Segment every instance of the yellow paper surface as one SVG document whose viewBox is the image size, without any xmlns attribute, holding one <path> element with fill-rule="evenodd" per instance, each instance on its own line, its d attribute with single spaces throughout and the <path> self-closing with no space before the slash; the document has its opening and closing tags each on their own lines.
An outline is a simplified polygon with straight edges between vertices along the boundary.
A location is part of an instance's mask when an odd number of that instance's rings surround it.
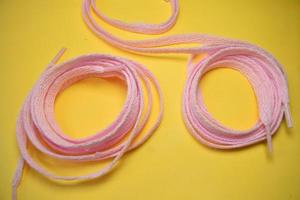
<svg viewBox="0 0 300 200">
<path fill-rule="evenodd" d="M 30 200 L 101 199 L 109 200 L 126 199 L 137 200 L 226 199 L 230 200 L 249 199 L 279 200 L 286 199 L 300 199 L 300 92 L 300 0 L 255 0 L 251 1 L 231 0 L 213 0 L 209 1 L 195 0 L 180 0 L 180 14 L 176 26 L 167 34 L 198 32 L 245 40 L 263 47 L 274 55 L 284 67 L 288 76 L 294 128 L 288 130 L 284 121 L 273 138 L 274 153 L 272 157 L 268 156 L 266 144 L 262 143 L 238 150 L 224 151 L 209 149 L 195 140 L 186 129 L 181 116 L 181 99 L 185 78 L 187 57 L 183 55 L 155 56 L 141 56 L 121 51 L 105 43 L 94 35 L 85 25 L 81 16 L 81 1 L 41 0 L 0 0 L 0 7 L 0 103 L 0 200 L 11 199 L 11 181 L 19 155 L 15 135 L 16 118 L 25 97 L 47 64 L 62 47 L 68 47 L 67 51 L 59 62 L 86 53 L 103 53 L 116 55 L 132 59 L 145 65 L 159 81 L 165 100 L 165 114 L 161 125 L 150 140 L 138 149 L 126 155 L 112 173 L 103 178 L 79 184 L 65 184 L 48 180 L 26 166 L 21 185 L 18 190 L 18 199 Z M 121 82 L 95 79 L 88 79 L 80 82 L 70 87 L 58 97 L 55 109 L 55 116 L 59 125 L 67 135 L 78 138 L 92 134 L 108 125 L 120 111 L 126 95 L 126 88 Z M 219 69 L 208 73 L 201 81 L 201 87 L 206 105 L 213 116 L 227 126 L 237 129 L 245 129 L 250 127 L 257 121 L 257 107 L 254 94 L 245 77 L 230 69 Z M 129 22 L 141 22 L 158 23 L 168 18 L 170 6 L 162 0 L 97 0 L 98 7 L 109 16 Z M 67 175 L 81 174 L 99 169 L 104 165 L 97 163 L 83 164 L 72 164 L 50 159 L 40 154 L 34 148 L 29 147 L 32 154 L 44 167 L 56 173 Z M 117 30 L 100 22 L 108 31 L 128 39 L 138 39 L 146 37 Z"/>
</svg>

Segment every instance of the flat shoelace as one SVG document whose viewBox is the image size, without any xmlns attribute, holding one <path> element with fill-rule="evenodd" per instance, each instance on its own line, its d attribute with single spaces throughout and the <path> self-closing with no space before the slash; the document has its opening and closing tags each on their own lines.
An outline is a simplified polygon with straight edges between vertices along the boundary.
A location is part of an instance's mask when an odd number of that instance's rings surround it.
<svg viewBox="0 0 300 200">
<path fill-rule="evenodd" d="M 260 48 L 246 42 L 201 34 L 183 34 L 158 37 L 159 38 L 140 40 L 125 40 L 115 36 L 108 32 L 98 25 L 92 15 L 92 11 L 98 17 L 107 23 L 117 28 L 128 31 L 144 34 L 160 34 L 165 32 L 172 28 L 176 21 L 179 11 L 178 0 L 168 0 L 171 6 L 172 14 L 166 22 L 160 24 L 126 23 L 119 20 L 109 18 L 98 10 L 96 6 L 95 0 L 83 0 L 82 14 L 84 20 L 89 28 L 98 36 L 110 44 L 118 48 L 135 53 L 179 53 L 190 54 L 188 61 L 188 72 L 183 97 L 183 114 L 185 123 L 191 134 L 200 142 L 210 147 L 224 149 L 238 148 L 250 145 L 261 141 L 267 139 L 269 152 L 272 148 L 271 138 L 277 129 L 284 114 L 286 119 L 288 127 L 292 127 L 292 122 L 289 107 L 289 101 L 287 79 L 286 75 L 282 67 L 271 54 Z M 248 130 L 239 131 L 230 129 L 221 124 L 210 115 L 205 107 L 198 87 L 200 79 L 208 70 L 219 67 L 221 65 L 230 66 L 247 77 L 253 88 L 256 95 L 259 113 L 259 119 L 255 125 Z M 172 45 L 193 43 L 200 44 L 195 47 L 171 47 Z M 204 53 L 207 55 L 202 60 L 195 64 L 192 62 L 194 57 Z"/>
<path fill-rule="evenodd" d="M 67 180 L 80 180 L 91 179 L 102 176 L 110 171 L 127 151 L 137 147 L 147 140 L 158 126 L 162 116 L 162 101 L 160 100 L 160 111 L 157 119 L 154 124 L 139 141 L 133 141 L 139 134 L 145 125 L 150 114 L 152 99 L 150 87 L 150 82 L 153 84 L 161 100 L 161 92 L 156 80 L 143 66 L 128 60 L 112 56 L 93 54 L 79 57 L 58 65 L 54 65 L 62 53 L 61 51 L 50 64 L 28 96 L 22 108 L 17 124 L 17 138 L 22 158 L 19 161 L 13 183 L 13 198 L 16 199 L 16 190 L 21 178 L 22 170 L 25 162 L 36 171 L 49 178 Z M 169 0 L 172 10 L 172 14 L 168 20 L 161 24 L 129 24 L 107 17 L 98 10 L 94 0 L 84 0 L 82 12 L 84 20 L 90 29 L 102 39 L 118 48 L 136 53 L 180 53 L 189 54 L 187 78 L 183 98 L 183 116 L 187 127 L 194 137 L 202 143 L 214 148 L 228 149 L 246 146 L 267 139 L 270 152 L 271 150 L 271 137 L 277 129 L 284 114 L 289 128 L 292 126 L 289 105 L 287 79 L 282 67 L 272 55 L 260 48 L 246 42 L 201 34 L 184 34 L 168 36 L 144 40 L 124 40 L 114 36 L 100 27 L 92 17 L 91 10 L 106 23 L 124 30 L 144 34 L 160 34 L 170 30 L 175 23 L 179 12 L 178 0 Z M 61 133 L 53 118 L 53 109 L 55 96 L 66 87 L 77 80 L 92 76 L 104 77 L 117 76 L 127 81 L 128 93 L 123 109 L 116 120 L 109 127 L 95 135 L 78 140 L 71 139 Z M 250 130 L 240 131 L 228 129 L 211 117 L 205 107 L 198 87 L 200 78 L 208 71 L 221 65 L 228 65 L 244 74 L 250 82 L 256 94 L 259 112 L 259 121 Z M 53 174 L 40 167 L 31 157 L 28 152 L 26 146 L 29 141 L 40 151 L 54 158 L 73 161 L 84 161 L 101 160 L 113 158 L 112 162 L 98 172 L 86 175 L 66 177 Z M 140 79 L 144 83 L 149 99 L 145 109 Z M 202 44 L 196 47 L 169 47 L 173 45 L 191 43 Z M 203 53 L 207 55 L 200 62 L 193 64 L 193 57 Z M 44 146 L 45 142 L 49 147 Z"/>
<path fill-rule="evenodd" d="M 21 155 L 17 168 L 13 182 L 13 199 L 16 199 L 16 191 L 21 179 L 23 167 L 25 162 L 33 169 L 44 176 L 52 179 L 69 180 L 85 180 L 92 179 L 103 176 L 113 169 L 113 168 L 126 152 L 139 146 L 147 140 L 158 126 L 161 120 L 163 111 L 162 94 L 156 79 L 145 67 L 137 63 L 123 58 L 107 55 L 95 54 L 83 55 L 57 65 L 55 64 L 64 51 L 64 48 L 52 61 L 37 82 L 26 99 L 21 110 L 17 123 L 17 140 Z M 118 77 L 126 84 L 128 93 L 122 110 L 114 121 L 108 127 L 93 135 L 80 139 L 74 139 L 64 135 L 54 120 L 54 104 L 56 96 L 67 87 L 77 81 L 91 77 L 98 77 L 102 78 L 113 77 Z M 27 143 L 31 144 L 38 150 L 44 154 L 57 159 L 73 161 L 84 162 L 99 160 L 112 159 L 112 161 L 99 171 L 90 174 L 79 176 L 59 176 L 47 171 L 37 163 L 32 158 L 27 149 Z M 158 93 L 160 110 L 154 124 L 141 135 L 142 130 L 145 126 L 149 118 L 153 102 L 152 103 L 153 96 L 151 87 Z"/>
</svg>

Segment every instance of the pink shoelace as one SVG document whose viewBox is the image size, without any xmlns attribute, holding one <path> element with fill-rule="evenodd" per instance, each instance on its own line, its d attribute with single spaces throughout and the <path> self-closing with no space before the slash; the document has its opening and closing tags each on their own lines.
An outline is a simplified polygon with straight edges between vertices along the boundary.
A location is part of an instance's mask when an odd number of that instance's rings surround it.
<svg viewBox="0 0 300 200">
<path fill-rule="evenodd" d="M 138 40 L 127 40 L 121 39 L 111 34 L 100 27 L 92 16 L 92 12 L 98 17 L 107 23 L 122 30 L 144 34 L 160 34 L 165 32 L 172 28 L 176 21 L 179 11 L 178 0 L 168 0 L 171 6 L 172 14 L 166 22 L 160 24 L 126 23 L 106 16 L 98 10 L 94 0 L 83 0 L 83 5 L 82 10 L 83 18 L 89 28 L 99 37 L 110 44 L 118 48 L 135 53 L 180 53 L 189 54 L 187 78 L 183 95 L 183 117 L 186 125 L 190 133 L 200 142 L 210 147 L 222 149 L 228 149 L 244 147 L 267 139 L 268 148 L 271 153 L 272 149 L 271 136 L 276 132 L 284 114 L 288 127 L 292 127 L 292 122 L 289 107 L 289 102 L 287 78 L 282 66 L 276 60 L 272 55 L 259 47 L 253 45 L 246 42 L 201 34 L 183 34 L 159 37 L 154 39 Z M 259 113 L 259 119 L 255 125 L 248 130 L 239 131 L 230 129 L 221 124 L 212 117 L 205 107 L 198 87 L 200 79 L 207 71 L 222 65 L 229 66 L 246 76 L 253 88 L 256 95 Z M 203 53 L 207 54 L 202 60 L 195 64 L 193 62 L 195 56 Z M 171 47 L 172 45 L 183 44 L 191 44 L 193 43 L 200 44 L 195 47 Z"/>
<path fill-rule="evenodd" d="M 62 50 L 53 60 L 42 75 L 26 99 L 17 122 L 17 139 L 21 155 L 13 182 L 13 199 L 16 199 L 16 191 L 21 179 L 23 169 L 25 161 L 33 169 L 39 173 L 51 179 L 70 180 L 86 180 L 100 177 L 110 172 L 126 152 L 137 147 L 147 140 L 158 126 L 161 120 L 163 109 L 161 91 L 156 80 L 151 73 L 141 65 L 129 60 L 113 56 L 94 54 L 81 56 L 60 64 L 55 64 L 64 51 Z M 260 48 L 245 42 L 201 34 L 184 34 L 168 36 L 144 40 L 124 40 L 112 35 L 99 26 L 93 18 L 91 10 L 105 22 L 123 30 L 144 34 L 160 34 L 170 30 L 175 23 L 179 12 L 178 0 L 169 0 L 172 10 L 172 14 L 166 22 L 159 24 L 126 23 L 107 17 L 97 9 L 94 0 L 84 0 L 82 12 L 84 21 L 93 32 L 105 41 L 121 49 L 137 53 L 182 53 L 190 55 L 188 61 L 188 70 L 186 83 L 183 96 L 183 115 L 185 123 L 191 134 L 200 142 L 210 147 L 224 149 L 237 148 L 250 145 L 267 139 L 268 150 L 272 150 L 271 136 L 276 132 L 284 114 L 289 128 L 292 126 L 289 104 L 287 81 L 283 68 L 272 55 Z M 107 128 L 92 136 L 77 140 L 65 136 L 55 122 L 53 117 L 55 96 L 65 88 L 76 81 L 92 76 L 103 77 L 117 76 L 127 83 L 128 92 L 125 105 L 116 120 Z M 250 82 L 256 94 L 259 112 L 259 119 L 252 129 L 242 131 L 228 129 L 211 117 L 205 107 L 198 87 L 200 79 L 207 71 L 222 65 L 231 66 L 246 76 Z M 47 171 L 36 163 L 29 154 L 26 147 L 29 142 L 44 154 L 58 159 L 83 162 L 113 158 L 108 165 L 97 172 L 81 176 L 59 176 Z M 138 141 L 134 140 L 141 132 L 149 117 L 152 105 L 151 82 L 160 97 L 160 111 L 154 124 Z M 207 54 L 202 60 L 195 64 L 192 62 L 195 56 L 203 53 Z M 172 45 L 197 43 L 198 47 L 171 47 Z M 146 92 L 149 100 L 145 106 L 142 85 L 146 86 Z"/>
<path fill-rule="evenodd" d="M 25 161 L 32 169 L 51 179 L 70 180 L 87 180 L 100 177 L 110 172 L 126 152 L 135 148 L 144 143 L 152 134 L 159 125 L 161 120 L 163 111 L 162 94 L 156 79 L 145 67 L 135 62 L 122 58 L 108 55 L 92 54 L 80 56 L 60 64 L 55 64 L 64 52 L 63 48 L 48 66 L 31 91 L 25 101 L 21 110 L 17 123 L 17 140 L 21 156 L 18 164 L 13 182 L 13 199 L 17 198 L 17 188 L 20 182 Z M 98 77 L 102 78 L 113 77 L 117 77 L 124 81 L 127 87 L 128 93 L 122 110 L 115 120 L 108 127 L 93 135 L 80 139 L 74 139 L 64 135 L 54 120 L 54 104 L 56 96 L 67 87 L 75 82 L 88 77 Z M 56 175 L 46 170 L 42 167 L 32 158 L 27 149 L 27 143 L 32 144 L 39 151 L 48 156 L 58 159 L 79 162 L 85 162 L 99 160 L 112 159 L 112 161 L 99 171 L 90 174 L 79 176 L 62 176 Z M 149 118 L 153 102 L 152 103 L 153 95 L 151 90 L 155 90 L 158 94 L 160 111 L 152 126 L 141 133 Z"/>
</svg>

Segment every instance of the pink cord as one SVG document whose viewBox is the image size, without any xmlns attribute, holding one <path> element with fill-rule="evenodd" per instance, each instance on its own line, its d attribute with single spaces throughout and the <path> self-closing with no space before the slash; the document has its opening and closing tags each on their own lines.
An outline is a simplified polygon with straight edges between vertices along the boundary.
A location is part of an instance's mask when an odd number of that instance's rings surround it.
<svg viewBox="0 0 300 200">
<path fill-rule="evenodd" d="M 183 34 L 159 37 L 154 39 L 138 40 L 124 40 L 112 35 L 97 24 L 97 22 L 93 19 L 91 11 L 108 24 L 124 30 L 145 34 L 160 34 L 169 30 L 175 23 L 179 11 L 178 0 L 169 0 L 172 10 L 171 16 L 165 23 L 159 24 L 128 24 L 115 19 L 111 19 L 100 12 L 97 8 L 94 0 L 83 0 L 83 5 L 82 10 L 83 18 L 89 28 L 99 37 L 118 48 L 136 53 L 181 53 L 190 54 L 187 78 L 183 96 L 183 114 L 186 125 L 193 136 L 200 142 L 210 147 L 222 149 L 229 149 L 243 147 L 259 142 L 263 140 L 267 140 L 269 152 L 272 151 L 271 137 L 277 129 L 281 121 L 284 113 L 288 127 L 292 127 L 292 122 L 289 107 L 289 102 L 287 80 L 286 76 L 282 67 L 271 54 L 260 48 L 246 42 L 201 34 Z M 201 94 L 198 88 L 199 81 L 206 72 L 214 68 L 220 67 L 220 65 L 232 66 L 231 68 L 237 70 L 246 76 L 250 82 L 256 94 L 259 112 L 259 119 L 253 128 L 243 131 L 239 131 L 228 129 L 211 117 L 204 105 Z M 192 63 L 194 57 L 201 53 L 206 53 L 206 57 L 196 64 Z M 200 44 L 195 47 L 171 47 L 171 45 L 182 44 L 190 44 L 193 43 Z"/>
<path fill-rule="evenodd" d="M 161 90 L 152 74 L 141 65 L 129 60 L 106 55 L 93 54 L 78 57 L 58 65 L 55 64 L 63 53 L 64 49 L 53 59 L 26 99 L 17 122 L 17 140 L 22 158 L 19 161 L 13 182 L 13 199 L 16 199 L 16 191 L 21 179 L 23 168 L 25 162 L 36 171 L 45 176 L 52 179 L 71 180 L 88 180 L 103 176 L 111 171 L 125 153 L 139 146 L 147 140 L 160 123 L 163 111 Z M 268 139 L 268 150 L 272 150 L 271 136 L 275 133 L 281 121 L 284 113 L 288 127 L 292 126 L 289 104 L 287 81 L 286 76 L 281 65 L 269 53 L 258 47 L 245 42 L 201 34 L 185 34 L 161 37 L 153 39 L 134 41 L 123 40 L 108 33 L 96 23 L 91 14 L 91 7 L 97 16 L 112 26 L 128 31 L 145 34 L 160 34 L 169 30 L 175 24 L 179 9 L 178 0 L 168 0 L 172 8 L 172 15 L 167 21 L 161 24 L 130 24 L 109 18 L 97 10 L 94 0 L 83 0 L 83 18 L 90 29 L 97 35 L 110 44 L 127 51 L 142 53 L 182 53 L 189 54 L 187 81 L 185 86 L 183 98 L 183 116 L 188 129 L 197 140 L 204 144 L 214 148 L 227 149 L 236 148 L 250 145 Z M 123 109 L 115 121 L 107 128 L 92 136 L 78 140 L 70 138 L 63 134 L 53 119 L 54 103 L 56 95 L 71 84 L 77 81 L 91 76 L 104 77 L 116 76 L 127 82 L 128 94 Z M 246 76 L 252 85 L 257 98 L 259 113 L 259 120 L 254 127 L 245 131 L 239 131 L 228 129 L 212 118 L 205 108 L 198 86 L 200 78 L 208 71 L 221 65 L 225 65 L 239 71 Z M 81 176 L 58 176 L 47 171 L 36 163 L 31 157 L 26 148 L 28 141 L 44 154 L 58 159 L 83 162 L 112 158 L 111 162 L 105 167 L 97 172 Z M 150 81 L 154 86 L 160 98 L 160 112 L 153 126 L 137 141 L 133 140 L 141 133 L 149 117 L 152 105 L 152 96 L 150 86 Z M 180 47 L 168 47 L 170 45 L 196 43 L 203 46 L 181 48 Z M 207 53 L 206 57 L 196 64 L 192 63 L 193 58 L 200 53 Z M 142 85 L 145 85 L 148 98 L 148 102 L 145 109 Z"/>
<path fill-rule="evenodd" d="M 156 79 L 153 76 L 144 66 L 129 60 L 113 56 L 107 55 L 93 54 L 80 56 L 60 64 L 55 64 L 66 49 L 62 49 L 49 65 L 29 94 L 24 103 L 17 122 L 17 140 L 21 156 L 15 175 L 13 182 L 13 199 L 16 199 L 16 191 L 21 179 L 24 163 L 24 161 L 33 169 L 44 176 L 52 179 L 69 180 L 87 180 L 100 177 L 110 172 L 126 152 L 135 148 L 144 143 L 152 134 L 159 125 L 162 117 L 163 110 L 162 95 Z M 74 139 L 64 135 L 54 120 L 54 104 L 56 96 L 67 87 L 75 82 L 88 77 L 99 77 L 103 78 L 112 77 L 117 77 L 124 81 L 127 87 L 128 92 L 123 109 L 113 123 L 103 130 L 91 136 L 80 139 Z M 79 176 L 61 176 L 53 174 L 40 166 L 32 158 L 27 149 L 27 143 L 32 144 L 35 148 L 46 155 L 57 159 L 82 162 L 99 160 L 112 159 L 110 163 L 99 171 L 87 175 Z M 157 118 L 152 126 L 141 135 L 141 133 L 149 118 L 152 106 L 152 86 L 158 94 L 160 110 Z M 147 104 L 144 106 L 146 93 Z"/>
</svg>

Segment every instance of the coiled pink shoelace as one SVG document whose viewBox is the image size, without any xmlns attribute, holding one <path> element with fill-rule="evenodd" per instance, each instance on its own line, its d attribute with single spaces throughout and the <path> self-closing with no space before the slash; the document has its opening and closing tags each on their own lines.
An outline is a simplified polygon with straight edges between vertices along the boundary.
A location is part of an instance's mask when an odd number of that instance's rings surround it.
<svg viewBox="0 0 300 200">
<path fill-rule="evenodd" d="M 83 0 L 83 6 L 82 10 L 83 18 L 87 25 L 94 33 L 105 41 L 118 48 L 137 53 L 181 53 L 190 54 L 187 77 L 183 97 L 183 116 L 187 127 L 193 136 L 202 143 L 210 147 L 224 149 L 229 149 L 247 146 L 261 141 L 267 139 L 269 152 L 272 150 L 271 138 L 277 129 L 281 121 L 284 113 L 288 127 L 292 126 L 291 116 L 289 109 L 289 101 L 287 79 L 282 67 L 271 54 L 260 48 L 251 44 L 241 41 L 200 34 L 185 34 L 166 36 L 153 39 L 139 40 L 123 40 L 111 34 L 100 27 L 92 16 L 92 11 L 97 16 L 107 23 L 122 30 L 145 34 L 160 34 L 165 32 L 172 28 L 175 23 L 179 11 L 178 0 L 169 0 L 172 9 L 172 13 L 168 20 L 161 24 L 149 24 L 135 23 L 131 24 L 107 17 L 96 8 L 95 0 Z M 247 77 L 253 88 L 257 98 L 259 114 L 259 119 L 255 125 L 249 130 L 239 131 L 230 129 L 217 122 L 208 112 L 203 103 L 202 97 L 198 87 L 200 79 L 207 71 L 222 65 L 230 66 Z M 192 63 L 194 56 L 205 53 L 206 57 L 196 64 Z M 200 44 L 195 47 L 171 47 L 171 45 L 184 44 L 189 44 L 192 43 Z"/>
<path fill-rule="evenodd" d="M 13 199 L 16 199 L 16 191 L 21 179 L 23 167 L 25 162 L 33 169 L 39 173 L 51 179 L 72 180 L 85 180 L 92 179 L 103 176 L 113 169 L 113 168 L 126 152 L 135 148 L 142 144 L 150 137 L 161 121 L 163 110 L 162 95 L 156 79 L 153 76 L 145 67 L 137 63 L 123 58 L 107 55 L 93 54 L 80 56 L 60 64 L 55 64 L 64 51 L 63 48 L 49 65 L 29 94 L 24 103 L 17 122 L 17 140 L 21 155 L 17 168 L 13 182 Z M 128 91 L 124 106 L 122 110 L 113 123 L 103 130 L 91 136 L 80 139 L 74 139 L 64 135 L 54 120 L 54 104 L 56 96 L 67 87 L 75 82 L 88 77 L 99 77 L 103 78 L 112 77 L 117 77 L 125 82 Z M 36 162 L 32 158 L 27 149 L 27 143 L 32 144 L 35 148 L 44 154 L 57 159 L 82 162 L 99 160 L 112 159 L 110 163 L 100 170 L 90 174 L 79 176 L 59 176 L 47 171 Z M 150 116 L 152 105 L 152 88 L 158 93 L 160 110 L 154 124 L 141 135 L 142 130 L 145 126 Z"/>
<path fill-rule="evenodd" d="M 154 124 L 140 140 L 134 141 L 145 125 L 149 117 L 152 104 L 152 97 L 150 87 L 150 82 L 153 84 L 161 100 L 161 92 L 155 78 L 143 66 L 128 60 L 112 56 L 95 54 L 81 56 L 58 65 L 54 65 L 64 51 L 61 51 L 50 64 L 28 96 L 23 106 L 17 122 L 17 139 L 22 158 L 19 161 L 13 183 L 13 199 L 16 199 L 16 190 L 21 178 L 24 162 L 36 171 L 49 178 L 67 180 L 83 180 L 96 178 L 102 176 L 110 171 L 127 151 L 137 147 L 147 140 L 158 126 L 162 116 L 162 101 L 160 100 L 160 112 Z M 170 0 L 172 14 L 168 20 L 161 24 L 129 24 L 108 17 L 97 10 L 94 0 L 83 0 L 83 18 L 90 29 L 97 35 L 109 43 L 124 50 L 141 53 L 184 53 L 189 55 L 187 79 L 183 96 L 183 116 L 187 127 L 194 137 L 202 143 L 214 148 L 228 149 L 246 146 L 267 139 L 270 152 L 271 150 L 271 137 L 277 129 L 284 114 L 289 128 L 292 124 L 289 108 L 289 102 L 287 80 L 282 67 L 269 53 L 258 47 L 245 42 L 201 34 L 185 34 L 160 37 L 155 39 L 139 40 L 123 40 L 108 33 L 96 23 L 91 14 L 91 8 L 98 17 L 113 26 L 128 31 L 145 34 L 160 34 L 169 30 L 175 24 L 179 9 L 178 0 Z M 108 127 L 102 131 L 92 136 L 77 140 L 68 137 L 64 135 L 54 121 L 53 108 L 56 95 L 69 85 L 79 80 L 90 76 L 105 77 L 116 76 L 125 80 L 128 88 L 128 94 L 123 109 L 115 121 Z M 255 126 L 248 130 L 238 131 L 226 128 L 211 117 L 204 105 L 198 86 L 200 78 L 208 71 L 221 65 L 225 65 L 239 71 L 248 78 L 256 94 L 259 112 L 259 119 Z M 53 174 L 38 165 L 31 157 L 26 148 L 28 142 L 34 145 L 39 151 L 54 158 L 73 161 L 85 161 L 113 159 L 108 165 L 99 171 L 88 175 L 66 177 Z M 179 48 L 169 45 L 196 43 L 200 46 Z M 192 63 L 194 56 L 205 53 L 206 57 L 196 64 Z M 142 88 L 144 83 L 149 100 L 145 109 Z"/>
</svg>

